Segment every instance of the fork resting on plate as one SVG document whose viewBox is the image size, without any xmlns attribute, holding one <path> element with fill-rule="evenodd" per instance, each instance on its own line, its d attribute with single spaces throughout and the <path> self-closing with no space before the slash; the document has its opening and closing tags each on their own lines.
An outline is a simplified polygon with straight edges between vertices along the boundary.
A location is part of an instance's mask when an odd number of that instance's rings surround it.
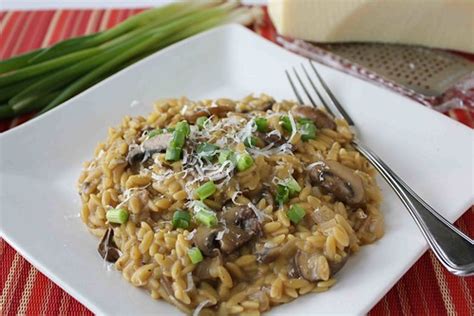
<svg viewBox="0 0 474 316">
<path fill-rule="evenodd" d="M 452 273 L 459 276 L 467 276 L 474 275 L 474 241 L 450 223 L 412 190 L 404 181 L 379 158 L 376 154 L 354 137 L 351 145 L 362 154 L 365 158 L 369 160 L 376 169 L 388 183 L 395 192 L 409 212 L 415 221 L 429 245 L 441 263 Z M 319 90 L 314 82 L 305 67 L 301 65 L 304 74 L 312 89 L 321 101 L 328 113 L 335 117 L 334 113 L 328 101 L 332 104 L 340 116 L 345 119 L 351 128 L 355 131 L 355 124 L 354 122 L 328 87 L 311 61 L 308 62 L 320 85 Z M 298 72 L 293 68 L 294 76 L 312 105 L 316 107 L 316 103 L 309 90 L 301 78 Z M 303 99 L 296 86 L 295 82 L 288 71 L 285 71 L 287 77 L 293 91 L 299 103 L 304 104 Z"/>
</svg>

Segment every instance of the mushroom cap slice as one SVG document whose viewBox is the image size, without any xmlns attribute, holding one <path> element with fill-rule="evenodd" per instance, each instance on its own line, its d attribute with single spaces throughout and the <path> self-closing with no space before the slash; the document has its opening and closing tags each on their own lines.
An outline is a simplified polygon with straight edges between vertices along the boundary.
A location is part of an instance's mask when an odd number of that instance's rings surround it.
<svg viewBox="0 0 474 316">
<path fill-rule="evenodd" d="M 204 226 L 199 226 L 196 230 L 196 232 L 193 237 L 193 241 L 196 246 L 201 250 L 204 255 L 211 257 L 218 255 L 219 251 L 219 244 L 216 239 L 217 235 L 222 228 L 219 227 L 211 228 Z"/>
<path fill-rule="evenodd" d="M 361 178 L 351 169 L 338 162 L 329 160 L 327 161 L 322 161 L 311 168 L 310 173 L 310 178 L 313 183 L 319 185 L 334 195 L 336 199 L 351 205 L 355 205 L 363 202 L 365 194 L 363 183 Z"/>
<path fill-rule="evenodd" d="M 109 228 L 105 233 L 100 242 L 98 247 L 98 251 L 102 258 L 108 262 L 113 263 L 114 263 L 120 258 L 121 254 L 121 252 L 116 245 L 113 239 L 114 233 L 113 229 Z"/>
<path fill-rule="evenodd" d="M 337 126 L 333 119 L 329 115 L 322 111 L 314 107 L 310 106 L 297 106 L 292 108 L 291 113 L 296 117 L 305 118 L 309 119 L 313 121 L 317 128 L 327 128 L 333 130 L 335 130 Z"/>
<path fill-rule="evenodd" d="M 309 281 L 316 282 L 314 281 L 324 280 L 324 281 L 329 279 L 331 275 L 329 264 L 326 258 L 323 254 L 318 252 L 314 253 L 309 253 L 304 251 L 298 250 L 295 256 L 294 261 L 294 269 L 298 275 Z"/>
<path fill-rule="evenodd" d="M 192 112 L 188 112 L 184 113 L 184 118 L 190 123 L 195 123 L 199 117 L 207 117 L 211 115 L 215 115 L 220 118 L 222 118 L 226 116 L 228 112 L 230 112 L 234 110 L 234 108 L 230 106 L 226 105 L 216 105 L 218 106 L 213 106 L 206 108 L 202 108 Z"/>
</svg>

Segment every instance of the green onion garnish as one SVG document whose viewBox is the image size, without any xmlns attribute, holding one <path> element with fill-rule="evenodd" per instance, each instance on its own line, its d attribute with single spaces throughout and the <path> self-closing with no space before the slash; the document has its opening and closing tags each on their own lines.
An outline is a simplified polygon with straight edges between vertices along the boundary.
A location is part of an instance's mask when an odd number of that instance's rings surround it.
<svg viewBox="0 0 474 316">
<path fill-rule="evenodd" d="M 237 159 L 237 167 L 238 171 L 244 171 L 248 169 L 252 166 L 254 162 L 253 159 L 250 154 L 246 153 L 242 153 L 244 154 L 240 154 Z"/>
<path fill-rule="evenodd" d="M 207 182 L 196 189 L 196 193 L 198 197 L 202 200 L 203 200 L 209 197 L 215 193 L 217 189 L 217 188 L 213 181 L 209 181 Z"/>
<path fill-rule="evenodd" d="M 229 150 L 221 150 L 219 154 L 218 160 L 219 164 L 223 164 L 227 161 L 231 161 L 234 165 L 236 164 L 235 155 L 235 154 L 233 151 Z"/>
<path fill-rule="evenodd" d="M 180 159 L 182 150 L 181 148 L 169 147 L 166 149 L 165 160 L 170 161 L 176 161 Z"/>
<path fill-rule="evenodd" d="M 297 204 L 295 204 L 291 206 L 287 213 L 288 218 L 295 224 L 297 224 L 302 220 L 305 215 L 305 211 L 303 207 L 302 207 Z"/>
<path fill-rule="evenodd" d="M 151 131 L 147 134 L 147 138 L 149 139 L 154 137 L 163 133 L 163 130 L 158 128 L 159 129 L 155 129 Z"/>
<path fill-rule="evenodd" d="M 199 155 L 199 156 L 207 158 L 211 158 L 216 155 L 219 149 L 220 148 L 216 145 L 205 142 L 200 144 L 199 144 L 197 148 L 197 152 Z"/>
<path fill-rule="evenodd" d="M 188 255 L 190 259 L 193 264 L 196 264 L 202 261 L 203 261 L 203 256 L 199 248 L 195 247 L 192 248 L 188 250 Z"/>
<path fill-rule="evenodd" d="M 126 210 L 122 208 L 117 208 L 119 209 L 112 209 L 107 211 L 106 216 L 107 220 L 111 223 L 122 224 L 126 223 L 128 220 L 129 214 Z"/>
<path fill-rule="evenodd" d="M 218 220 L 216 214 L 212 211 L 208 209 L 201 208 L 195 215 L 196 220 L 206 226 L 211 227 L 217 225 Z"/>
<path fill-rule="evenodd" d="M 173 215 L 172 222 L 174 228 L 182 228 L 184 229 L 188 227 L 191 221 L 191 217 L 189 213 L 189 212 L 181 210 L 176 210 Z"/>
<path fill-rule="evenodd" d="M 278 204 L 281 205 L 285 203 L 289 200 L 289 191 L 288 187 L 284 185 L 279 184 L 277 186 L 277 190 L 276 197 L 275 199 Z"/>
<path fill-rule="evenodd" d="M 266 118 L 260 117 L 261 118 L 256 118 L 255 121 L 257 131 L 262 132 L 267 132 L 268 130 L 268 120 Z"/>
<path fill-rule="evenodd" d="M 204 129 L 205 122 L 206 122 L 208 118 L 206 117 L 198 117 L 196 121 L 196 125 L 197 125 L 199 129 Z"/>
<path fill-rule="evenodd" d="M 284 186 L 286 186 L 289 190 L 289 194 L 292 195 L 293 195 L 300 192 L 301 190 L 301 188 L 297 181 L 292 177 L 291 177 L 285 181 Z"/>
<path fill-rule="evenodd" d="M 172 139 L 169 145 L 170 147 L 181 148 L 183 147 L 185 143 L 186 135 L 184 131 L 176 130 L 173 133 Z"/>
<path fill-rule="evenodd" d="M 251 148 L 256 146 L 258 141 L 258 138 L 254 136 L 251 136 L 247 137 L 244 141 L 244 145 L 247 147 L 251 147 Z"/>
<path fill-rule="evenodd" d="M 301 138 L 303 141 L 307 141 L 311 139 L 315 139 L 316 137 L 316 127 L 314 123 L 312 122 L 304 122 L 300 127 Z"/>
<path fill-rule="evenodd" d="M 287 116 L 281 116 L 279 120 L 280 125 L 287 131 L 290 132 L 292 132 L 292 126 L 290 118 Z"/>
<path fill-rule="evenodd" d="M 175 128 L 175 131 L 181 133 L 183 133 L 185 137 L 189 136 L 190 132 L 190 127 L 187 121 L 181 121 L 179 122 L 178 122 Z"/>
</svg>

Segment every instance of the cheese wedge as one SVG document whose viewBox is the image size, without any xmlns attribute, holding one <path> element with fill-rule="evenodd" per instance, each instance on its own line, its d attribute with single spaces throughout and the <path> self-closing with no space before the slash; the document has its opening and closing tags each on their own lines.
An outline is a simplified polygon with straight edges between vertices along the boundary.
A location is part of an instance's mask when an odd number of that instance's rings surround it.
<svg viewBox="0 0 474 316">
<path fill-rule="evenodd" d="M 269 0 L 268 10 L 271 18 L 277 30 L 281 35 L 316 42 L 378 42 L 420 45 L 469 52 L 474 53 L 474 0 Z"/>
</svg>

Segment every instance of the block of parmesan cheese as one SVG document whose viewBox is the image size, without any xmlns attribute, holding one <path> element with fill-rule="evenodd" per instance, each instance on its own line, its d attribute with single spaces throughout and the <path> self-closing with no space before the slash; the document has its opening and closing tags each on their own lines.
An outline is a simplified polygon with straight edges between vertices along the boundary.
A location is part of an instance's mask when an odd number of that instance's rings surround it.
<svg viewBox="0 0 474 316">
<path fill-rule="evenodd" d="M 474 0 L 269 0 L 268 11 L 277 30 L 281 35 L 316 42 L 377 42 L 407 44 L 413 44 L 474 53 Z"/>
</svg>

